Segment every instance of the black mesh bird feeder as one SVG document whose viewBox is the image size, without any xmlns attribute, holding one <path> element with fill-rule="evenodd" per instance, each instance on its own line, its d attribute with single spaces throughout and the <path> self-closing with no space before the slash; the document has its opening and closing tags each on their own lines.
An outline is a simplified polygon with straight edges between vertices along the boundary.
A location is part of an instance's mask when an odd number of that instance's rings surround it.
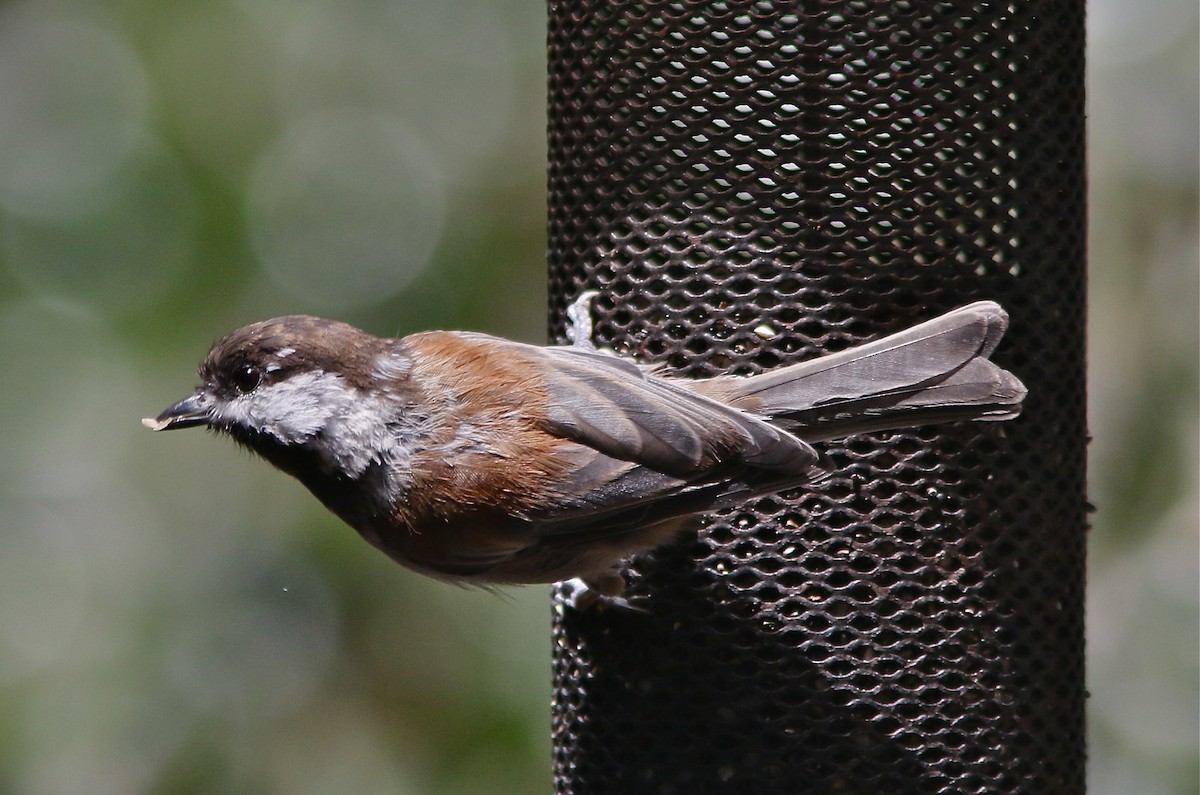
<svg viewBox="0 0 1200 795">
<path fill-rule="evenodd" d="M 928 427 L 825 443 L 832 476 L 808 489 L 767 497 L 708 518 L 697 534 L 631 564 L 630 595 L 646 612 L 555 607 L 553 728 L 556 790 L 563 795 L 881 793 L 1081 793 L 1084 788 L 1084 286 L 1085 282 L 1084 3 L 1061 0 L 919 2 L 872 0 L 806 2 L 550 0 L 549 11 L 549 257 L 554 337 L 562 339 L 564 308 L 585 287 L 601 291 L 593 306 L 599 343 L 684 375 L 749 374 L 869 340 L 978 299 L 998 300 L 1011 314 L 1010 331 L 993 358 L 1030 387 L 1023 415 L 1014 422 Z"/>
</svg>

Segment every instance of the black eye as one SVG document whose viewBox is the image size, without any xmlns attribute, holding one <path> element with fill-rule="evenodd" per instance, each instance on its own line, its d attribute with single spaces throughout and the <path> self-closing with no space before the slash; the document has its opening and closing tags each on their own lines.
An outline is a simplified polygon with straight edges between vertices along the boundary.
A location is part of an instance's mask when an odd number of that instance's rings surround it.
<svg viewBox="0 0 1200 795">
<path fill-rule="evenodd" d="M 261 374 L 258 369 L 250 365 L 244 365 L 237 368 L 232 374 L 230 380 L 231 385 L 239 392 L 245 394 L 257 387 L 261 380 Z"/>
</svg>

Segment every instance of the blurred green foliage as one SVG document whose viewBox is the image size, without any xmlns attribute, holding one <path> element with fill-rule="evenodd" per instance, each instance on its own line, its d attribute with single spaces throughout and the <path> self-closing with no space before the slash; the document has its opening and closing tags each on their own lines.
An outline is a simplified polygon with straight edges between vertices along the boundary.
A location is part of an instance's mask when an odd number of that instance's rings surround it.
<svg viewBox="0 0 1200 795">
<path fill-rule="evenodd" d="M 192 389 L 195 365 L 212 339 L 247 321 L 290 311 L 334 315 L 387 335 L 440 326 L 477 328 L 536 341 L 544 336 L 544 23 L 539 6 L 525 2 L 245 2 L 9 2 L 0 7 L 0 241 L 1 416 L 0 555 L 0 791 L 62 793 L 210 792 L 545 793 L 549 791 L 549 600 L 544 588 L 511 591 L 504 598 L 452 588 L 411 575 L 372 550 L 287 479 L 205 434 L 152 437 L 137 422 Z"/>
<path fill-rule="evenodd" d="M 9 0 L 0 7 L 0 478 L 0 792 L 26 793 L 343 792 L 506 795 L 549 792 L 549 607 L 544 587 L 509 591 L 502 597 L 450 588 L 409 574 L 369 548 L 287 479 L 203 433 L 152 437 L 137 422 L 192 389 L 192 368 L 212 339 L 245 322 L 291 311 L 334 315 L 384 335 L 435 327 L 477 328 L 533 341 L 544 337 L 544 18 L 534 0 Z M 1092 542 L 1090 614 L 1092 793 L 1195 792 L 1197 785 L 1197 253 L 1196 8 L 1185 0 L 1138 4 L 1096 0 L 1091 25 L 1093 499 L 1099 506 Z"/>
</svg>

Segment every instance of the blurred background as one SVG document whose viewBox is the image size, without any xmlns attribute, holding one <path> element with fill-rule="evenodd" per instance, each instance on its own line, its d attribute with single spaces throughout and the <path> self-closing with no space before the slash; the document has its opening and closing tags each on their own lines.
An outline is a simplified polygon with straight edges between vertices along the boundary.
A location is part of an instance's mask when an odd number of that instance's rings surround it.
<svg viewBox="0 0 1200 795">
<path fill-rule="evenodd" d="M 206 433 L 153 436 L 137 423 L 192 390 L 195 365 L 214 338 L 245 322 L 287 312 L 325 313 L 387 335 L 434 327 L 473 328 L 536 342 L 544 339 L 544 15 L 541 0 L 0 0 L 0 537 L 0 792 L 113 794 L 230 792 L 542 795 L 550 792 L 548 588 L 512 589 L 500 597 L 438 585 L 397 568 L 321 509 L 299 485 Z M 1097 505 L 1089 565 L 1090 792 L 1195 793 L 1198 787 L 1198 439 L 1198 26 L 1195 0 L 1093 0 L 1090 5 L 1091 313 L 1091 500 Z"/>
</svg>

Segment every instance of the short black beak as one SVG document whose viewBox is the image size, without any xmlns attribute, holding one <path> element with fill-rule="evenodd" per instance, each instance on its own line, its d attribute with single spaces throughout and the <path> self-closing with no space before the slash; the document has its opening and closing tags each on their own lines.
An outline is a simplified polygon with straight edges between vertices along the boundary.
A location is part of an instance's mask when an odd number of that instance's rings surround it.
<svg viewBox="0 0 1200 795">
<path fill-rule="evenodd" d="M 196 393 L 176 403 L 165 410 L 155 418 L 144 418 L 141 424 L 156 431 L 184 428 L 208 424 L 211 418 L 211 400 L 208 395 L 201 391 Z"/>
</svg>

